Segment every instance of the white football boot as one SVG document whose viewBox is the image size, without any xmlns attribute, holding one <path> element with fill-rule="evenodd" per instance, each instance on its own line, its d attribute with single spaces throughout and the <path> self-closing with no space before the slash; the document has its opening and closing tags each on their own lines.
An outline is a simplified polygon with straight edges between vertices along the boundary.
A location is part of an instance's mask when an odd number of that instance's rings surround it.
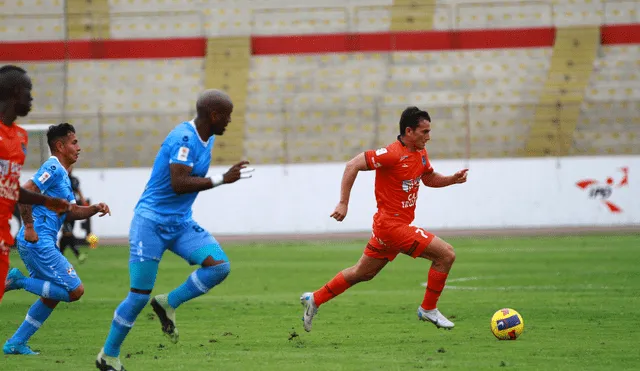
<svg viewBox="0 0 640 371">
<path fill-rule="evenodd" d="M 306 292 L 300 297 L 300 301 L 304 308 L 305 308 L 303 316 L 303 322 L 305 331 L 310 332 L 312 327 L 312 323 L 313 317 L 317 314 L 318 308 L 314 301 L 314 296 L 312 292 Z"/>
<path fill-rule="evenodd" d="M 97 357 L 96 362 L 96 367 L 101 371 L 125 371 L 125 369 L 121 363 L 118 357 L 112 357 L 104 355 L 104 349 L 101 350 Z"/>
<path fill-rule="evenodd" d="M 454 323 L 449 320 L 441 314 L 437 308 L 430 310 L 426 310 L 419 306 L 417 313 L 418 317 L 421 321 L 427 321 L 432 323 L 438 328 L 452 329 L 454 327 Z"/>
<path fill-rule="evenodd" d="M 179 333 L 176 324 L 176 319 L 175 310 L 168 304 L 168 295 L 162 294 L 154 297 L 150 303 L 153 309 L 161 323 L 162 332 L 167 336 L 172 343 L 176 344 L 179 339 Z"/>
</svg>

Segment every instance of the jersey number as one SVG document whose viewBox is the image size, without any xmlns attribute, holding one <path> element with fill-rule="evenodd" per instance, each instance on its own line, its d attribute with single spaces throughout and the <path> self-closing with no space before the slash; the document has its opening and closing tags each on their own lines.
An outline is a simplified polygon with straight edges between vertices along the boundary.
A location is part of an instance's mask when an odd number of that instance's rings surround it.
<svg viewBox="0 0 640 371">
<path fill-rule="evenodd" d="M 428 239 L 429 238 L 422 229 L 418 228 L 417 227 L 415 233 L 418 233 L 419 234 L 426 239 Z"/>
</svg>

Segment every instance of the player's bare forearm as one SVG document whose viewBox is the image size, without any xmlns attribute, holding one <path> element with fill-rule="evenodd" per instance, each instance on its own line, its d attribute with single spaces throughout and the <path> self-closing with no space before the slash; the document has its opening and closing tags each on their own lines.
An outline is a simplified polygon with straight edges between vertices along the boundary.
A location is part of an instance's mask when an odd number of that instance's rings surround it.
<svg viewBox="0 0 640 371">
<path fill-rule="evenodd" d="M 434 173 L 427 174 L 422 177 L 423 185 L 433 188 L 437 188 L 446 187 L 455 184 L 455 180 L 453 176 L 446 176 L 436 172 L 432 172 Z"/>
<path fill-rule="evenodd" d="M 73 205 L 67 214 L 66 219 L 67 221 L 76 220 L 82 220 L 90 218 L 99 212 L 97 205 L 85 206 Z"/>
<path fill-rule="evenodd" d="M 21 187 L 19 192 L 19 196 L 18 203 L 23 204 L 27 204 L 31 205 L 35 204 L 38 205 L 42 205 L 46 203 L 47 197 L 37 192 L 32 191 L 25 188 Z"/>
<path fill-rule="evenodd" d="M 33 226 L 32 204 L 43 204 L 47 201 L 47 197 L 41 194 L 39 189 L 32 180 L 28 180 L 20 189 L 19 204 L 18 204 L 22 222 L 26 226 Z M 29 201 L 38 201 L 42 200 L 42 202 L 31 202 Z"/>
<path fill-rule="evenodd" d="M 171 164 L 170 169 L 171 185 L 173 190 L 178 194 L 183 194 L 197 192 L 213 188 L 213 184 L 212 179 L 193 176 L 191 174 L 192 168 L 188 166 L 180 164 Z"/>
<path fill-rule="evenodd" d="M 345 203 L 343 204 L 348 205 L 351 191 L 357 177 L 359 171 L 365 171 L 369 170 L 366 163 L 365 154 L 361 153 L 355 157 L 346 164 L 342 179 L 341 186 L 340 203 Z"/>
</svg>

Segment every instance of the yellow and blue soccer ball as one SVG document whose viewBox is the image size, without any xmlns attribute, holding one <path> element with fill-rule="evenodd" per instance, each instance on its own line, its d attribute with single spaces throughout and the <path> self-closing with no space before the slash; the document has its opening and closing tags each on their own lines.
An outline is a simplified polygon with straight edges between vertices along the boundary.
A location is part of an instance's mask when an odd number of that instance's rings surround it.
<svg viewBox="0 0 640 371">
<path fill-rule="evenodd" d="M 96 249 L 98 245 L 99 239 L 96 235 L 92 233 L 86 238 L 89 243 L 90 250 L 91 249 Z"/>
<path fill-rule="evenodd" d="M 503 308 L 494 313 L 491 319 L 490 327 L 494 336 L 500 340 L 516 340 L 522 333 L 524 329 L 524 322 L 522 316 L 515 310 L 508 308 Z"/>
</svg>

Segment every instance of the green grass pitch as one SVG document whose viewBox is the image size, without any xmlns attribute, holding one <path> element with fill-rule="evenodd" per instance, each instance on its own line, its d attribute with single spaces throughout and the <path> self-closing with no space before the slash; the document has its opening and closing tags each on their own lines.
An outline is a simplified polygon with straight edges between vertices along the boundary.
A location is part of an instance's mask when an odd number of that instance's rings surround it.
<svg viewBox="0 0 640 371">
<path fill-rule="evenodd" d="M 227 280 L 204 296 L 182 305 L 177 313 L 180 343 L 174 346 L 164 338 L 149 306 L 142 312 L 122 349 L 121 359 L 128 370 L 387 370 L 441 369 L 454 370 L 614 370 L 635 369 L 640 363 L 640 267 L 640 235 L 602 235 L 567 237 L 449 239 L 457 250 L 457 259 L 438 307 L 457 324 L 451 332 L 417 320 L 416 310 L 423 297 L 429 262 L 400 256 L 372 281 L 360 284 L 320 308 L 312 333 L 302 330 L 300 294 L 320 287 L 340 270 L 356 262 L 363 250 L 364 241 L 336 242 L 278 242 L 259 244 L 231 244 L 224 246 L 233 266 Z M 0 356 L 0 370 L 90 370 L 108 332 L 114 309 L 128 292 L 127 248 L 102 247 L 89 251 L 89 260 L 82 266 L 68 253 L 85 285 L 85 295 L 79 303 L 61 303 L 43 327 L 30 341 L 32 348 L 41 352 L 38 356 Z M 36 297 L 23 291 L 7 292 L 0 308 L 0 339 L 3 343 L 17 328 Z M 525 320 L 524 334 L 516 341 L 497 341 L 488 329 L 492 313 L 505 306 L 518 310 Z M 164 293 L 182 283 L 194 268 L 168 252 L 162 261 L 154 293 Z M 16 253 L 11 255 L 13 266 L 23 267 Z"/>
</svg>

